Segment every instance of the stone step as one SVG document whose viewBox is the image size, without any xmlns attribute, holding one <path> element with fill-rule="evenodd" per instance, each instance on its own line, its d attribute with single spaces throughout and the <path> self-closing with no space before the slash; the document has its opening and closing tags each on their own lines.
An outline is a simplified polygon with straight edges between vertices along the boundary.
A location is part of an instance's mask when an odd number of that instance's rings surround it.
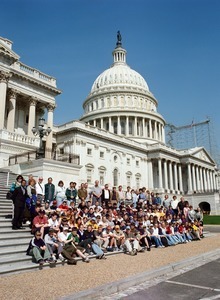
<svg viewBox="0 0 220 300">
<path fill-rule="evenodd" d="M 0 212 L 0 217 L 11 218 L 12 218 L 12 211 L 8 212 L 9 213 L 5 212 Z"/>
<path fill-rule="evenodd" d="M 21 252 L 23 253 L 19 253 L 19 256 L 18 253 L 4 255 L 0 255 L 0 268 L 2 268 L 2 265 L 7 264 L 11 265 L 11 264 L 19 262 L 32 261 L 32 257 L 31 256 L 27 256 L 25 252 Z"/>
<path fill-rule="evenodd" d="M 16 254 L 18 257 L 18 253 L 20 256 L 20 253 L 25 253 L 26 255 L 26 251 L 28 247 L 29 246 L 25 244 L 23 245 L 17 245 L 16 248 L 12 247 L 7 247 L 7 244 L 5 247 L 1 247 L 1 251 L 0 256 L 1 257 L 5 255 Z"/>
<path fill-rule="evenodd" d="M 24 261 L 20 261 L 7 264 L 1 265 L 0 271 L 0 275 L 2 275 L 12 273 L 14 274 L 19 273 L 30 270 L 40 270 L 41 268 L 45 269 L 46 268 L 62 266 L 64 263 L 60 262 L 62 261 L 57 261 L 57 263 L 52 265 L 48 264 L 50 263 L 46 263 L 42 266 L 44 267 L 39 267 L 39 264 L 35 263 L 32 262 L 32 258 L 27 256 L 29 260 Z"/>
<path fill-rule="evenodd" d="M 0 224 L 0 238 L 1 236 L 1 235 L 10 234 L 8 235 L 15 234 L 15 230 L 12 230 L 12 225 L 11 223 L 7 223 L 4 225 Z M 23 233 L 21 234 L 25 233 L 26 234 L 27 232 L 30 233 L 30 229 L 29 225 L 23 225 L 21 226 L 25 228 L 26 229 L 22 229 L 16 230 L 16 236 L 17 235 L 18 235 L 17 233 Z"/>
</svg>

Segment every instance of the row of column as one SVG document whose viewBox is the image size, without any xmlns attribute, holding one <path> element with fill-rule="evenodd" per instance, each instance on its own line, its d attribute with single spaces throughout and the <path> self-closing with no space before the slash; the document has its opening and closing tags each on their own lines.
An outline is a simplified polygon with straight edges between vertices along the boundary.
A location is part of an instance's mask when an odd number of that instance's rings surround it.
<svg viewBox="0 0 220 300">
<path fill-rule="evenodd" d="M 214 171 L 200 166 L 189 163 L 188 164 L 187 166 L 188 170 L 188 190 L 194 192 L 198 191 L 199 192 L 205 192 L 217 190 L 217 185 L 216 176 Z"/>
<path fill-rule="evenodd" d="M 18 92 L 12 89 L 9 90 L 7 95 L 7 88 L 8 82 L 11 76 L 10 73 L 0 72 L 0 130 L 5 128 L 4 127 L 6 116 L 5 117 L 6 108 L 6 97 L 8 94 L 8 110 L 7 123 L 6 127 L 9 132 L 14 132 L 15 126 L 16 101 L 18 94 Z M 28 126 L 27 135 L 29 136 L 33 136 L 32 129 L 36 123 L 36 106 L 39 99 L 31 97 L 28 98 L 29 108 Z M 55 105 L 49 104 L 47 107 L 47 126 L 53 129 L 53 114 Z M 52 149 L 52 133 L 47 137 L 46 144 L 46 148 Z"/>
<path fill-rule="evenodd" d="M 158 187 L 160 190 L 164 190 L 172 192 L 182 193 L 184 188 L 183 186 L 182 169 L 182 164 L 170 161 L 159 158 L 157 161 L 158 167 Z M 199 193 L 217 190 L 217 184 L 215 171 L 210 169 L 205 168 L 191 163 L 187 163 L 187 192 L 190 193 L 199 192 Z M 150 159 L 149 163 L 150 179 L 151 180 L 150 185 L 154 188 L 153 177 L 153 169 L 152 162 Z"/>
<path fill-rule="evenodd" d="M 160 122 L 153 120 L 144 118 L 136 117 L 131 116 L 133 117 L 125 116 L 127 117 L 119 116 L 117 118 L 113 117 L 95 119 L 95 120 L 89 122 L 91 126 L 92 125 L 96 127 L 107 130 L 111 132 L 119 135 L 123 134 L 126 136 L 132 135 L 133 136 L 139 136 L 147 138 L 149 138 L 165 142 L 164 135 L 164 126 Z"/>
</svg>

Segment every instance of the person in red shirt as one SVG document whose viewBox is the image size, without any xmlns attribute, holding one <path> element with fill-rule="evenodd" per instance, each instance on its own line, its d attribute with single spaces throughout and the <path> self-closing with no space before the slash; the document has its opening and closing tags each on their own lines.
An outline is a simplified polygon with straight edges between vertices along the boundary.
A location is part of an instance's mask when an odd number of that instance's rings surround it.
<svg viewBox="0 0 220 300">
<path fill-rule="evenodd" d="M 38 214 L 33 220 L 33 227 L 32 232 L 34 232 L 39 231 L 41 234 L 41 238 L 43 238 L 45 234 L 49 232 L 49 228 L 50 228 L 48 221 L 48 217 L 45 215 L 45 211 L 43 210 L 39 210 Z"/>
</svg>

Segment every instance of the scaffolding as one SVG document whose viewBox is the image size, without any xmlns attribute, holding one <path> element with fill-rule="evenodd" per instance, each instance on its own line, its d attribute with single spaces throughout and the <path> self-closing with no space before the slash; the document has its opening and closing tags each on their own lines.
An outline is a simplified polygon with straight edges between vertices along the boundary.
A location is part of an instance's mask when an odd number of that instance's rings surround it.
<svg viewBox="0 0 220 300">
<path fill-rule="evenodd" d="M 181 150 L 186 149 L 197 147 L 204 147 L 209 153 L 219 167 L 220 167 L 220 152 L 219 147 L 216 140 L 216 136 L 214 131 L 214 127 L 210 119 L 208 117 L 205 121 L 197 122 L 192 121 L 192 123 L 187 125 L 181 126 L 176 126 L 172 124 L 168 123 L 165 128 L 167 145 L 174 148 Z"/>
</svg>

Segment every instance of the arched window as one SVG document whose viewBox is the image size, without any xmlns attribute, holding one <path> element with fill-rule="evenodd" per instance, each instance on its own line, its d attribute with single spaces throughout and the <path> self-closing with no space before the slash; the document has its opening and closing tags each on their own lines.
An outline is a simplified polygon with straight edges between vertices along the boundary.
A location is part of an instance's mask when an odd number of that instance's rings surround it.
<svg viewBox="0 0 220 300">
<path fill-rule="evenodd" d="M 118 170 L 116 169 L 114 169 L 113 174 L 113 186 L 118 186 Z"/>
</svg>

